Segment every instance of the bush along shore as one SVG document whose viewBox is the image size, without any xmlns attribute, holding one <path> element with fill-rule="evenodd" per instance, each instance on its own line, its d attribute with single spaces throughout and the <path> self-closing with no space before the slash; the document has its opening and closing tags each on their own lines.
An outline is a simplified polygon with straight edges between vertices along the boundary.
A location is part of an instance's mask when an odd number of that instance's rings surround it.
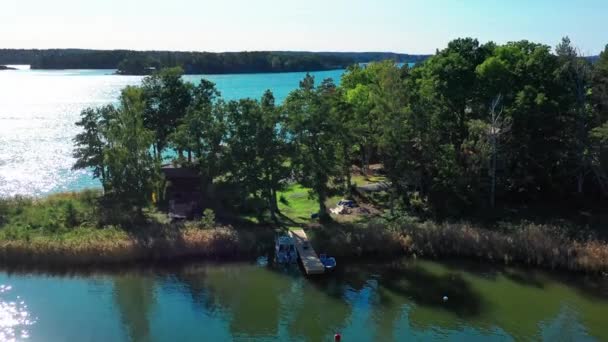
<svg viewBox="0 0 608 342">
<path fill-rule="evenodd" d="M 140 262 L 173 261 L 187 259 L 210 259 L 219 260 L 249 259 L 270 253 L 276 229 L 266 225 L 247 224 L 221 225 L 209 220 L 188 221 L 177 224 L 163 220 L 164 215 L 152 212 L 145 213 L 146 219 L 138 224 L 146 227 L 126 227 L 119 224 L 106 224 L 98 205 L 100 197 L 96 190 L 77 193 L 64 193 L 37 200 L 18 198 L 0 200 L 0 264 L 4 267 L 44 267 L 107 266 Z M 381 216 L 363 222 L 351 223 L 334 222 L 322 225 L 311 225 L 308 231 L 315 248 L 343 258 L 388 258 L 408 255 L 414 257 L 437 258 L 463 257 L 504 264 L 520 264 L 552 269 L 605 274 L 608 270 L 608 243 L 598 239 L 576 239 L 569 237 L 561 227 L 528 223 L 512 226 L 508 229 L 493 230 L 464 223 L 440 223 L 403 218 L 389 220 Z"/>
<path fill-rule="evenodd" d="M 273 230 L 266 228 L 251 229 L 245 226 L 238 229 L 206 221 L 171 223 L 161 214 L 146 212 L 143 217 L 135 220 L 125 217 L 115 211 L 107 212 L 98 205 L 101 198 L 97 190 L 84 192 L 55 194 L 43 199 L 14 198 L 0 200 L 0 265 L 7 267 L 30 266 L 40 267 L 109 265 L 142 261 L 166 261 L 189 258 L 232 259 L 251 257 L 271 249 L 273 241 Z"/>
</svg>

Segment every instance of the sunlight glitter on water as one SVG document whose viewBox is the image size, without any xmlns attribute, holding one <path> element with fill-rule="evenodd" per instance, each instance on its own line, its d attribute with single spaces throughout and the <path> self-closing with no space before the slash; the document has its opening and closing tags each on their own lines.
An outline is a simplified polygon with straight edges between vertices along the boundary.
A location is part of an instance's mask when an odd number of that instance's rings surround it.
<svg viewBox="0 0 608 342">
<path fill-rule="evenodd" d="M 87 187 L 96 187 L 100 184 L 93 179 L 89 173 L 71 170 L 74 160 L 72 156 L 73 148 L 72 138 L 80 131 L 74 124 L 78 119 L 80 111 L 87 107 L 94 107 L 115 101 L 122 87 L 129 84 L 137 84 L 141 78 L 119 78 L 106 75 L 107 71 L 100 72 L 96 75 L 88 76 L 87 71 L 70 72 L 17 70 L 0 75 L 0 196 L 27 195 L 39 195 L 58 191 L 77 190 Z"/>
<path fill-rule="evenodd" d="M 27 339 L 30 337 L 29 328 L 27 328 L 35 323 L 35 319 L 32 318 L 24 301 L 18 296 L 14 299 L 10 297 L 11 285 L 0 285 L 0 341 L 15 341 Z"/>
<path fill-rule="evenodd" d="M 19 195 L 39 196 L 55 192 L 79 190 L 100 187 L 100 182 L 92 178 L 91 172 L 71 170 L 74 163 L 73 152 L 73 139 L 80 129 L 74 125 L 83 109 L 117 102 L 121 89 L 128 85 L 137 85 L 141 83 L 142 76 L 120 76 L 112 75 L 113 70 L 30 70 L 22 66 L 17 70 L 9 70 L 0 72 L 0 197 Z M 246 97 L 259 98 L 265 89 L 272 89 L 279 104 L 291 90 L 295 89 L 306 73 L 283 73 L 279 74 L 191 75 L 183 77 L 186 81 L 197 83 L 204 77 L 216 83 L 224 98 L 228 100 Z M 312 72 L 319 80 L 330 77 L 337 81 L 343 71 Z"/>
</svg>

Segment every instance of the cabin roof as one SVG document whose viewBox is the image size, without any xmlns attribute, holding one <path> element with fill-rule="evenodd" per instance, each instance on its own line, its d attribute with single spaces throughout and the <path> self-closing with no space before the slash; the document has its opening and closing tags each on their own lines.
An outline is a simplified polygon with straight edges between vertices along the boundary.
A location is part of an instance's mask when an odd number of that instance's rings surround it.
<svg viewBox="0 0 608 342">
<path fill-rule="evenodd" d="M 166 164 L 161 166 L 161 170 L 167 179 L 175 179 L 179 178 L 184 179 L 199 179 L 200 177 L 198 170 L 192 168 L 176 166 L 172 164 Z"/>
</svg>

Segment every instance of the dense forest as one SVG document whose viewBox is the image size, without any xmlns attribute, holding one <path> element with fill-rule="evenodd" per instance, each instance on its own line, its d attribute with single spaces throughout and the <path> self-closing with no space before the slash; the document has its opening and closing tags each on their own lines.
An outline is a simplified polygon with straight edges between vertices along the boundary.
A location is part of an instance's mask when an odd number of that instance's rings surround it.
<svg viewBox="0 0 608 342">
<path fill-rule="evenodd" d="M 399 63 L 414 63 L 421 62 L 430 57 L 432 55 L 420 55 L 404 54 L 388 52 L 316 52 L 316 54 L 323 56 L 338 56 L 347 58 L 356 63 L 366 63 L 378 61 L 390 60 Z M 298 52 L 286 52 L 276 52 L 283 54 L 289 54 L 300 53 Z"/>
<path fill-rule="evenodd" d="M 303 52 L 238 52 L 220 53 L 198 52 L 146 51 L 110 50 L 53 49 L 47 50 L 17 50 L 5 49 L 0 51 L 0 64 L 30 64 L 32 69 L 117 69 L 119 74 L 149 74 L 155 70 L 179 66 L 187 74 L 255 73 L 272 72 L 310 71 L 337 69 L 343 68 L 353 63 L 366 62 L 389 59 L 399 62 L 418 62 L 428 56 L 421 56 L 385 53 L 343 53 L 325 52 L 321 53 Z"/>
<path fill-rule="evenodd" d="M 276 104 L 270 89 L 259 99 L 223 100 L 214 84 L 204 79 L 197 85 L 183 82 L 180 68 L 163 70 L 145 78 L 141 86 L 124 88 L 118 105 L 84 110 L 78 124 L 84 131 L 75 138 L 77 168 L 93 168 L 95 176 L 101 179 L 107 197 L 128 207 L 140 208 L 149 204 L 152 192 L 162 194 L 163 182 L 159 169 L 164 151 L 175 151 L 174 163 L 198 168 L 203 182 L 227 182 L 237 186 L 245 198 L 256 198 L 266 204 L 260 208 L 274 216 L 277 208 L 276 192 L 289 181 L 296 181 L 311 189 L 319 204 L 319 216 L 328 218 L 324 200 L 330 192 L 350 193 L 352 165 L 356 164 L 365 171 L 371 162 L 383 164 L 390 186 L 390 210 L 431 217 L 478 215 L 514 205 L 557 205 L 566 202 L 572 208 L 605 205 L 608 194 L 608 46 L 595 63 L 581 57 L 567 37 L 555 48 L 527 41 L 481 44 L 475 39 L 456 39 L 436 54 L 412 68 L 390 61 L 350 66 L 343 75 L 339 87 L 331 79 L 316 80 L 308 74 L 282 104 Z"/>
</svg>

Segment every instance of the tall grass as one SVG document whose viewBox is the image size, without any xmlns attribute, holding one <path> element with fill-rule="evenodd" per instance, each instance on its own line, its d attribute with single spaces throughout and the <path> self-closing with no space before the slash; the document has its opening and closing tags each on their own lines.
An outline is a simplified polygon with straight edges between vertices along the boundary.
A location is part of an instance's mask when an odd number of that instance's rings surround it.
<svg viewBox="0 0 608 342">
<path fill-rule="evenodd" d="M 272 230 L 239 230 L 229 227 L 221 227 L 203 230 L 196 224 L 174 224 L 158 219 L 161 215 L 149 215 L 144 222 L 138 222 L 136 226 L 128 226 L 108 223 L 108 212 L 100 209 L 100 194 L 94 190 L 77 193 L 68 193 L 53 195 L 43 199 L 34 199 L 18 197 L 0 200 L 0 265 L 66 266 L 122 263 L 143 260 L 172 260 L 177 258 L 196 257 L 214 258 L 219 257 L 235 258 L 258 254 L 265 250 L 270 250 L 273 239 Z"/>
<path fill-rule="evenodd" d="M 478 227 L 468 223 L 451 223 L 439 224 L 432 222 L 407 222 L 389 223 L 380 219 L 363 225 L 336 225 L 314 232 L 314 242 L 320 248 L 340 256 L 389 256 L 401 254 L 435 258 L 458 257 L 465 257 L 507 264 L 516 263 L 546 268 L 596 273 L 608 272 L 608 243 L 595 239 L 573 239 L 566 234 L 564 228 L 526 223 L 512 227 L 507 231 L 496 231 Z"/>
<path fill-rule="evenodd" d="M 23 265 L 84 265 L 122 263 L 143 260 L 169 260 L 192 257 L 211 258 L 236 258 L 263 254 L 271 250 L 274 230 L 260 226 L 235 228 L 223 227 L 203 229 L 200 223 L 173 224 L 161 218 L 165 216 L 149 212 L 144 221 L 127 226 L 110 219 L 114 216 L 127 216 L 113 208 L 110 212 L 101 208 L 99 191 L 86 191 L 53 195 L 43 199 L 22 198 L 0 199 L 0 265 L 10 266 Z M 575 238 L 563 227 L 527 223 L 508 225 L 508 229 L 494 230 L 481 228 L 470 223 L 450 223 L 420 222 L 406 217 L 395 220 L 377 219 L 364 223 L 341 224 L 335 223 L 311 229 L 309 234 L 316 249 L 320 252 L 327 252 L 339 257 L 361 256 L 366 257 L 409 255 L 434 258 L 465 257 L 509 264 L 518 263 L 554 269 L 591 272 L 608 272 L 608 245 L 605 241 L 591 238 Z M 296 188 L 287 193 L 288 203 L 296 215 L 303 215 L 312 208 L 313 201 L 305 196 L 305 188 Z"/>
</svg>

